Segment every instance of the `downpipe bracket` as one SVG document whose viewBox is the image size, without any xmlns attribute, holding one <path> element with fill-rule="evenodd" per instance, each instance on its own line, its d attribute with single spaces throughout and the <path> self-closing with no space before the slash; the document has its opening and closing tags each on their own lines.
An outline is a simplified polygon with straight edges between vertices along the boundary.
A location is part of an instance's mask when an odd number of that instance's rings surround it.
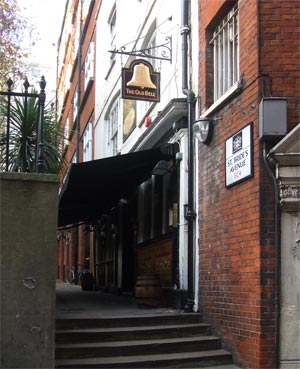
<svg viewBox="0 0 300 369">
<path fill-rule="evenodd" d="M 187 25 L 183 25 L 180 30 L 180 34 L 182 35 L 191 33 L 190 32 L 190 27 Z"/>
<path fill-rule="evenodd" d="M 187 221 L 191 221 L 195 220 L 197 215 L 195 211 L 193 210 L 188 210 L 185 216 L 185 218 Z"/>
</svg>

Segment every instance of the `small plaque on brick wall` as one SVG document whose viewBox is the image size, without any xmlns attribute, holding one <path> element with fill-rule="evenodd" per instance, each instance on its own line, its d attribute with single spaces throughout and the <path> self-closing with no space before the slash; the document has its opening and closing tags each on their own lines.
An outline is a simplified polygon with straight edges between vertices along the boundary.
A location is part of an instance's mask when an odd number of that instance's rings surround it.
<svg viewBox="0 0 300 369">
<path fill-rule="evenodd" d="M 253 138 L 252 129 L 253 131 L 252 122 L 245 127 L 241 130 L 226 140 L 226 187 L 230 187 L 253 176 Z"/>
</svg>

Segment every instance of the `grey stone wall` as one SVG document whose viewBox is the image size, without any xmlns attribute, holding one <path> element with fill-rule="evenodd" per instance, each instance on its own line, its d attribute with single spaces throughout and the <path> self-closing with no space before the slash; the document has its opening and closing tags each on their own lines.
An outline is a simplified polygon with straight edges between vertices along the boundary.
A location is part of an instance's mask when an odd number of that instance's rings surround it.
<svg viewBox="0 0 300 369">
<path fill-rule="evenodd" d="M 282 229 L 281 236 L 281 306 L 280 344 L 281 358 L 280 369 L 300 369 L 300 212 L 291 212 L 283 211 L 281 218 L 281 225 Z"/>
<path fill-rule="evenodd" d="M 18 173 L 0 173 L 0 246 L 1 268 L 0 291 L 1 338 L 0 343 L 1 368 L 13 369 L 18 368 L 54 368 L 54 362 L 55 304 L 56 250 L 57 209 L 58 203 L 58 177 L 53 175 Z"/>
</svg>

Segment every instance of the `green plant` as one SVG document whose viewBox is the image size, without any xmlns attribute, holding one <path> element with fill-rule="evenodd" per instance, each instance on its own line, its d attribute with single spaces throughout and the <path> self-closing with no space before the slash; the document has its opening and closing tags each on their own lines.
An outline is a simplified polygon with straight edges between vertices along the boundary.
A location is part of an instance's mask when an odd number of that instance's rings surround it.
<svg viewBox="0 0 300 369">
<path fill-rule="evenodd" d="M 27 105 L 25 97 L 15 97 L 12 102 L 10 108 L 10 126 L 8 163 L 9 161 L 9 171 L 20 172 L 32 172 L 36 171 L 35 162 L 37 146 L 36 148 L 38 125 L 39 103 L 37 98 L 31 97 L 27 97 Z M 48 103 L 44 109 L 43 141 L 44 157 L 44 172 L 49 173 L 58 173 L 64 161 L 61 149 L 61 144 L 64 138 L 63 130 L 56 121 L 54 108 Z M 1 133 L 0 131 L 0 166 L 5 168 L 6 158 L 6 142 L 7 144 L 6 129 L 7 102 L 1 100 L 0 105 Z"/>
</svg>

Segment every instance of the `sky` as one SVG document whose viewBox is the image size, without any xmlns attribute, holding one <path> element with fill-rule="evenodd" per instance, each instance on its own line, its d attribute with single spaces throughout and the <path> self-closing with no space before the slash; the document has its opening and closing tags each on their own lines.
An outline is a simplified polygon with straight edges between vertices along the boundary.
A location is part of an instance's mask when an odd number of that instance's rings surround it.
<svg viewBox="0 0 300 369">
<path fill-rule="evenodd" d="M 46 91 L 55 88 L 56 72 L 57 44 L 60 34 L 65 8 L 67 0 L 18 0 L 21 15 L 29 19 L 29 23 L 35 27 L 33 38 L 32 38 L 34 42 L 30 42 L 30 51 L 32 59 L 35 63 L 45 66 L 47 75 L 45 77 L 47 84 Z"/>
</svg>

